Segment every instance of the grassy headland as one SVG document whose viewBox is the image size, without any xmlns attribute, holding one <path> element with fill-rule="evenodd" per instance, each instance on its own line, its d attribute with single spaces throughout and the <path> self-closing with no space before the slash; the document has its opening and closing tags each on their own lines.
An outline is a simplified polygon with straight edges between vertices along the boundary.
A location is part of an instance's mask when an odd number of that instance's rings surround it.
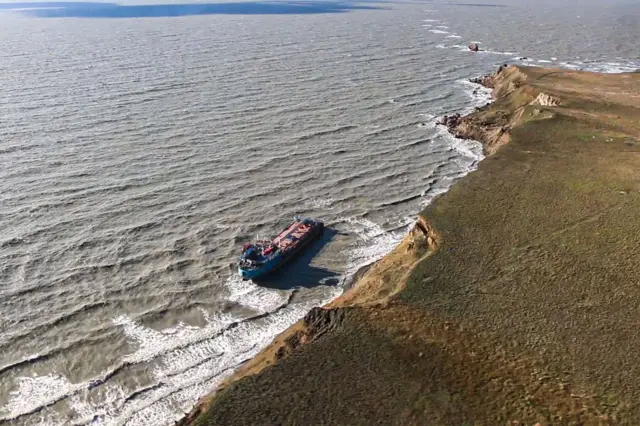
<svg viewBox="0 0 640 426">
<path fill-rule="evenodd" d="M 417 424 L 432 425 L 637 424 L 640 414 L 640 171 L 640 73 L 610 75 L 541 68 L 508 67 L 483 82 L 494 87 L 495 102 L 450 125 L 452 132 L 483 141 L 489 155 L 473 172 L 421 213 L 417 225 L 396 250 L 372 267 L 351 291 L 324 309 L 318 307 L 237 372 L 215 395 L 205 400 L 181 423 L 197 425 L 300 424 Z"/>
</svg>

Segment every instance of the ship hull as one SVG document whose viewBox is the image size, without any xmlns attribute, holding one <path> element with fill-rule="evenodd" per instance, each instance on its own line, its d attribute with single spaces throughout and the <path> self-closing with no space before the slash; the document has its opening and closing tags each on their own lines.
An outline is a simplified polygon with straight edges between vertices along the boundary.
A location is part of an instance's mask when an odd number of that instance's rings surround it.
<svg viewBox="0 0 640 426">
<path fill-rule="evenodd" d="M 290 260 L 303 251 L 303 249 L 323 233 L 324 227 L 323 222 L 313 221 L 313 226 L 299 238 L 295 239 L 295 244 L 290 244 L 283 248 L 279 249 L 278 255 L 271 258 L 258 267 L 247 268 L 242 266 L 238 266 L 238 273 L 244 279 L 257 280 L 277 270 L 286 264 Z M 294 225 L 292 224 L 273 240 L 274 244 L 284 245 L 289 237 L 288 230 Z"/>
</svg>

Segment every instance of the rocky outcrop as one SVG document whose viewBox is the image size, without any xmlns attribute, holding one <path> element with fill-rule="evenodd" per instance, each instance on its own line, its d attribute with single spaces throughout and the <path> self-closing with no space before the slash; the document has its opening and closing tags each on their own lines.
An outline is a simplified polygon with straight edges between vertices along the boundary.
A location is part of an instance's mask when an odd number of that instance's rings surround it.
<svg viewBox="0 0 640 426">
<path fill-rule="evenodd" d="M 469 79 L 469 81 L 475 84 L 478 84 L 488 88 L 492 88 L 493 86 L 492 79 L 492 75 L 487 75 L 489 76 L 485 76 L 477 77 Z"/>
<path fill-rule="evenodd" d="M 283 344 L 276 350 L 275 355 L 276 360 L 282 359 L 290 354 L 303 344 L 313 341 L 330 331 L 338 327 L 344 318 L 345 314 L 345 310 L 341 308 L 327 309 L 319 307 L 314 307 L 302 320 L 303 328 L 286 337 Z"/>
<path fill-rule="evenodd" d="M 491 155 L 501 146 L 509 142 L 511 129 L 521 116 L 523 108 L 515 107 L 506 112 L 502 110 L 492 110 L 485 108 L 477 108 L 475 112 L 467 116 L 462 116 L 458 114 L 443 117 L 437 124 L 446 126 L 451 134 L 458 138 L 478 140 L 483 143 L 486 153 Z M 469 79 L 470 82 L 493 89 L 492 95 L 494 99 L 504 97 L 519 89 L 526 76 L 515 67 L 509 67 L 505 64 L 499 67 L 494 74 Z M 550 105 L 558 101 L 549 96 L 538 96 L 535 101 L 543 103 L 539 105 Z"/>
<path fill-rule="evenodd" d="M 491 88 L 491 89 L 495 88 L 496 81 L 502 73 L 508 67 L 505 63 L 499 67 L 495 73 L 489 75 L 477 77 L 469 79 L 470 82 L 480 85 L 487 88 Z"/>
<path fill-rule="evenodd" d="M 485 152 L 490 155 L 494 153 L 501 146 L 509 142 L 510 138 L 510 132 L 513 125 L 513 117 L 507 114 L 486 120 L 481 117 L 466 117 L 454 128 L 449 130 L 456 138 L 476 140 L 482 142 Z"/>
<path fill-rule="evenodd" d="M 414 250 L 416 249 L 416 244 L 422 244 L 426 243 L 428 249 L 432 252 L 437 250 L 439 243 L 439 238 L 437 233 L 431 224 L 423 217 L 419 216 L 417 221 L 413 228 L 410 232 L 408 238 L 407 251 Z"/>
<path fill-rule="evenodd" d="M 326 309 L 319 307 L 314 307 L 304 318 L 303 322 L 307 330 L 307 336 L 313 337 L 315 339 L 332 330 L 338 327 L 344 318 L 345 310 L 340 308 L 334 309 Z"/>
<path fill-rule="evenodd" d="M 458 125 L 460 124 L 462 117 L 459 113 L 450 116 L 446 115 L 445 115 L 436 123 L 439 125 L 443 125 L 447 127 L 451 133 L 452 132 L 453 132 Z"/>
</svg>

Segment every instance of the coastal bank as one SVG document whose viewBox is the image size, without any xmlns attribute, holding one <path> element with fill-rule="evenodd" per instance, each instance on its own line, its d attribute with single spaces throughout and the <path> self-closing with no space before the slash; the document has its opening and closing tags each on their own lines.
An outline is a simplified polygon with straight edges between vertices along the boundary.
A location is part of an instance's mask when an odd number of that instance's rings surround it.
<svg viewBox="0 0 640 426">
<path fill-rule="evenodd" d="M 640 413 L 640 270 L 640 73 L 602 74 L 555 69 L 510 66 L 477 81 L 493 89 L 494 102 L 465 117 L 446 118 L 445 123 L 456 136 L 482 141 L 488 155 L 475 170 L 421 212 L 414 228 L 394 251 L 371 267 L 350 291 L 324 308 L 316 308 L 245 365 L 178 423 L 182 425 L 315 424 L 541 425 L 552 424 L 634 424 Z"/>
</svg>

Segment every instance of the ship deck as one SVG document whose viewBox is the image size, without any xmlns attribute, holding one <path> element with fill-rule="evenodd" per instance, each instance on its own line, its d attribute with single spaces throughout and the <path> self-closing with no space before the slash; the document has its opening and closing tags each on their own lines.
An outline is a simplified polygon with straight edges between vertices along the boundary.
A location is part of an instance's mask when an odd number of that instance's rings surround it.
<svg viewBox="0 0 640 426">
<path fill-rule="evenodd" d="M 295 222 L 274 239 L 273 243 L 277 245 L 280 250 L 286 251 L 295 247 L 302 238 L 311 231 L 313 227 L 309 225 L 299 222 Z"/>
</svg>

